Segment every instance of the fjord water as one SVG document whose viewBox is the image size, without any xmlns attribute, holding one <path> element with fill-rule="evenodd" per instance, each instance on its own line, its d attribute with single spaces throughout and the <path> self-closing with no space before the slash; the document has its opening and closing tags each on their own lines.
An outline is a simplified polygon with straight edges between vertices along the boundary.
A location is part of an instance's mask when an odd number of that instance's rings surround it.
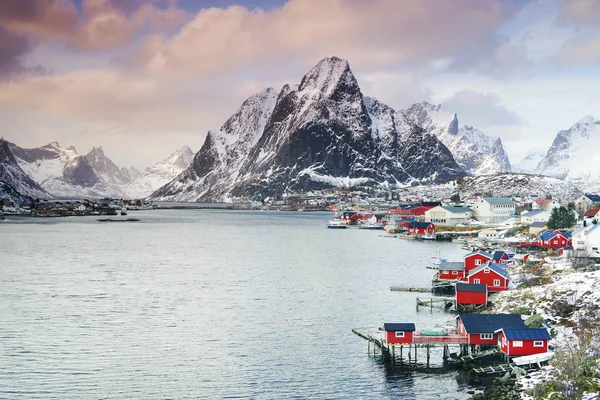
<svg viewBox="0 0 600 400">
<path fill-rule="evenodd" d="M 100 223 L 93 217 L 6 220 L 0 224 L 0 399 L 240 398 L 280 399 L 285 398 L 468 399 L 467 387 L 456 372 L 442 370 L 441 350 L 432 351 L 432 369 L 424 369 L 425 351 L 420 350 L 418 367 L 387 363 L 367 352 L 367 342 L 352 333 L 351 328 L 380 326 L 383 322 L 415 322 L 419 329 L 437 329 L 453 325 L 453 315 L 437 310 L 415 310 L 415 293 L 390 292 L 390 285 L 427 286 L 434 272 L 426 267 L 437 252 L 454 260 L 466 253 L 454 244 L 410 241 L 386 237 L 382 231 L 324 229 L 329 213 L 256 212 L 216 210 L 158 210 L 129 213 L 142 221 L 135 223 Z"/>
</svg>

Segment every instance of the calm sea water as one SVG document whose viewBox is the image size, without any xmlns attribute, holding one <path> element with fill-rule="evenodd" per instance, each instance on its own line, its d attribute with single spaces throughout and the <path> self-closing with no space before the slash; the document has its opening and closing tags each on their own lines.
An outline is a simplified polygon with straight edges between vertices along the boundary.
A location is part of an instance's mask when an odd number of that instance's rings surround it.
<svg viewBox="0 0 600 400">
<path fill-rule="evenodd" d="M 415 322 L 420 330 L 452 326 L 454 316 L 440 311 L 415 311 L 415 293 L 389 292 L 390 285 L 426 286 L 435 271 L 424 268 L 438 251 L 452 259 L 465 254 L 455 244 L 408 241 L 386 237 L 382 231 L 324 229 L 329 213 L 248 212 L 217 210 L 162 210 L 131 213 L 140 223 L 98 223 L 94 217 L 0 221 L 0 398 L 14 399 L 231 398 L 282 399 L 286 398 L 465 399 L 469 389 L 456 372 L 441 370 L 441 350 L 432 352 L 432 369 L 387 363 L 367 351 L 367 342 L 351 333 L 353 327 L 378 327 L 384 322 Z"/>
</svg>

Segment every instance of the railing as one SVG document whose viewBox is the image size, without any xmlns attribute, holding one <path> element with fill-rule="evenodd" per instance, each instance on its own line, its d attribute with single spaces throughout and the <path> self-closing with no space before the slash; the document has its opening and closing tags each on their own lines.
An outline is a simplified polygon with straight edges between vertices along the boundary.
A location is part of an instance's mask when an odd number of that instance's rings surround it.
<svg viewBox="0 0 600 400">
<path fill-rule="evenodd" d="M 424 335 L 420 332 L 415 332 L 413 336 L 413 343 L 447 343 L 464 344 L 468 343 L 468 336 L 460 335 L 457 330 L 453 329 L 451 330 L 447 330 L 447 334 L 443 335 Z"/>
</svg>

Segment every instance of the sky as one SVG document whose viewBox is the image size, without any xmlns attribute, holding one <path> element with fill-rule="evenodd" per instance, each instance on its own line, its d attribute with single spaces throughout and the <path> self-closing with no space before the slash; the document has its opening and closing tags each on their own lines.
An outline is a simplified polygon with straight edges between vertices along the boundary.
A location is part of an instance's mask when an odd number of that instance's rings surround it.
<svg viewBox="0 0 600 400">
<path fill-rule="evenodd" d="M 95 146 L 102 146 L 106 155 L 121 166 L 145 167 L 185 145 L 199 151 L 209 130 L 217 130 L 248 96 L 269 86 L 279 90 L 286 83 L 299 83 L 303 75 L 323 57 L 338 56 L 348 60 L 364 95 L 377 98 L 398 110 L 426 100 L 458 114 L 459 123 L 477 127 L 490 136 L 500 136 L 513 164 L 533 151 L 546 152 L 559 129 L 567 129 L 588 114 L 600 119 L 600 0 L 163 0 L 1 0 L 0 11 L 0 135 L 24 148 L 38 147 L 57 140 L 64 147 L 75 146 L 82 155 Z"/>
</svg>

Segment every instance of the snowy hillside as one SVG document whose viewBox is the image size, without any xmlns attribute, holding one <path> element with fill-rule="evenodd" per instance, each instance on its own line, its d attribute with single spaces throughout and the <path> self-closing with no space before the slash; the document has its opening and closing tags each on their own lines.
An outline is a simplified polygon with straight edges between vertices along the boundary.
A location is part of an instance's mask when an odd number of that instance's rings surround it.
<svg viewBox="0 0 600 400">
<path fill-rule="evenodd" d="M 188 167 L 193 160 L 194 155 L 192 151 L 187 145 L 174 152 L 164 160 L 157 162 L 146 168 L 142 174 L 138 172 L 139 176 L 130 183 L 125 189 L 129 197 L 136 198 L 144 198 L 159 188 L 173 179 Z"/>
<path fill-rule="evenodd" d="M 442 198 L 448 198 L 458 192 L 462 200 L 477 194 L 490 194 L 494 196 L 510 196 L 517 195 L 524 196 L 535 194 L 539 196 L 552 195 L 554 199 L 562 203 L 566 203 L 579 197 L 582 193 L 575 185 L 554 178 L 537 175 L 510 173 L 500 173 L 500 174 L 481 176 L 467 177 L 439 185 L 417 186 L 408 186 L 398 190 L 402 200 L 438 200 Z"/>
<path fill-rule="evenodd" d="M 440 105 L 433 105 L 426 102 L 414 104 L 402 113 L 416 124 L 422 127 L 428 132 L 435 134 L 438 138 L 450 151 L 461 168 L 471 175 L 486 175 L 501 172 L 511 172 L 511 166 L 507 155 L 504 149 L 500 138 L 487 136 L 481 131 L 471 126 L 460 126 L 458 115 L 447 110 Z"/>
<path fill-rule="evenodd" d="M 512 165 L 513 172 L 529 173 L 533 173 L 536 169 L 542 159 L 544 158 L 545 154 L 541 152 L 534 152 L 529 154 L 518 163 Z"/>
<path fill-rule="evenodd" d="M 600 187 L 600 171 L 598 167 L 600 163 L 600 121 L 590 116 L 585 116 L 569 129 L 559 131 L 547 153 L 536 169 L 536 173 L 542 174 L 570 181 L 580 186 L 589 188 L 589 186 Z"/>
<path fill-rule="evenodd" d="M 11 150 L 9 142 L 6 141 L 0 137 L 0 182 L 4 183 L 7 186 L 5 192 L 8 193 L 8 186 L 10 186 L 10 193 L 19 192 L 17 194 L 39 198 L 49 198 L 50 196 L 41 186 L 27 175 L 20 166 L 17 160 Z"/>
<path fill-rule="evenodd" d="M 395 185 L 401 182 L 416 181 L 442 181 L 465 175 L 448 150 L 434 135 L 401 121 L 392 109 L 374 99 L 364 97 L 347 61 L 333 56 L 322 60 L 304 76 L 299 85 L 285 85 L 279 93 L 270 88 L 250 97 L 232 117 L 217 131 L 210 131 L 200 151 L 196 154 L 192 165 L 172 181 L 152 194 L 151 199 L 179 201 L 199 200 L 203 201 L 266 197 L 285 193 L 358 185 Z"/>
<path fill-rule="evenodd" d="M 44 189 L 55 197 L 71 198 L 76 197 L 104 197 L 108 196 L 119 197 L 123 195 L 122 186 L 127 183 L 127 175 L 109 159 L 105 156 L 102 148 L 94 148 L 86 155 L 80 155 L 74 147 L 62 148 L 56 141 L 39 148 L 25 149 L 14 144 L 10 145 L 18 163 L 25 172 Z"/>
</svg>

